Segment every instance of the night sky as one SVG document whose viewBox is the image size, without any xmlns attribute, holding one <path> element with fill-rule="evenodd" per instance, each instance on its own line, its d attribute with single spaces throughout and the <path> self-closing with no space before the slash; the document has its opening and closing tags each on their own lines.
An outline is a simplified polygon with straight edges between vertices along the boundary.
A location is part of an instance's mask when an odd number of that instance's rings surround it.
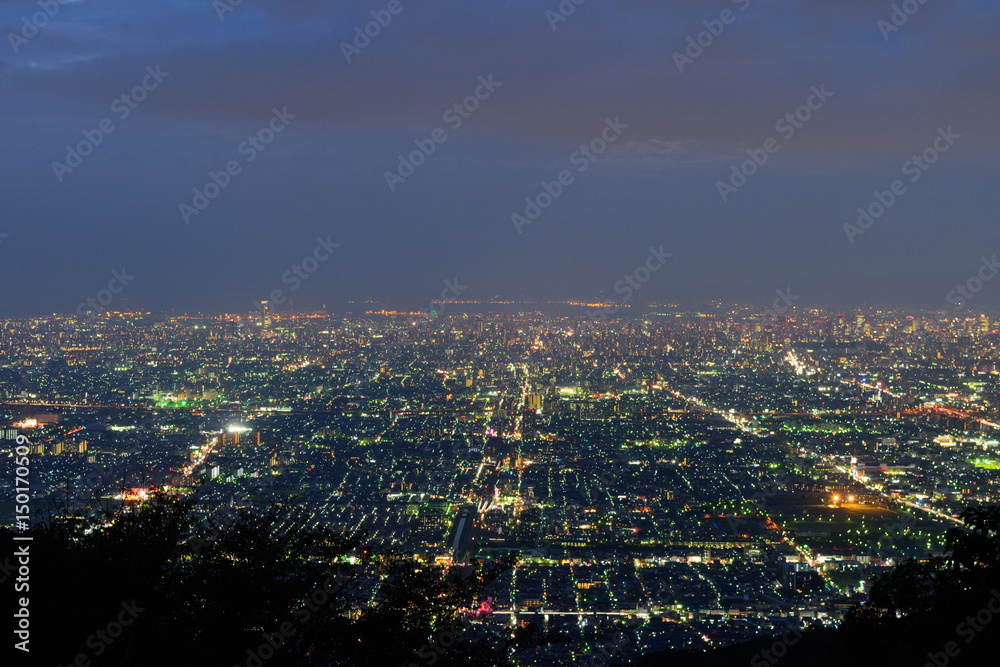
<svg viewBox="0 0 1000 667">
<path fill-rule="evenodd" d="M 651 0 L 395 1 L 198 1 L 92 0 L 0 1 L 0 202 L 0 317 L 71 313 L 125 269 L 126 283 L 109 306 L 165 312 L 243 312 L 278 288 L 302 310 L 372 299 L 391 307 L 420 308 L 458 279 L 462 298 L 613 299 L 616 283 L 646 264 L 651 247 L 673 255 L 636 291 L 635 302 L 733 300 L 766 304 L 787 287 L 806 305 L 886 304 L 944 309 L 947 294 L 1000 251 L 1000 3 L 984 0 L 910 0 L 894 4 L 868 0 L 655 2 Z M 988 278 L 969 305 L 975 309 L 1000 307 L 1000 279 Z M 880 217 L 855 230 L 860 206 L 878 213 L 876 190 L 888 205 Z M 547 206 L 534 212 L 526 197 Z"/>
</svg>

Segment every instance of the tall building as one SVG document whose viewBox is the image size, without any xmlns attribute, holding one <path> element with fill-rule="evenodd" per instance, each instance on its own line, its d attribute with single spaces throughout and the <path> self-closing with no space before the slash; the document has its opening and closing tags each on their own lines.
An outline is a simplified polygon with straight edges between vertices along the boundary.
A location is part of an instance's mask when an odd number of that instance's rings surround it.
<svg viewBox="0 0 1000 667">
<path fill-rule="evenodd" d="M 271 324 L 271 313 L 269 301 L 260 301 L 260 319 L 261 323 L 264 328 L 270 328 Z"/>
<path fill-rule="evenodd" d="M 533 410 L 527 407 L 522 411 L 521 431 L 522 439 L 528 439 L 528 440 L 537 438 L 537 413 Z"/>
</svg>

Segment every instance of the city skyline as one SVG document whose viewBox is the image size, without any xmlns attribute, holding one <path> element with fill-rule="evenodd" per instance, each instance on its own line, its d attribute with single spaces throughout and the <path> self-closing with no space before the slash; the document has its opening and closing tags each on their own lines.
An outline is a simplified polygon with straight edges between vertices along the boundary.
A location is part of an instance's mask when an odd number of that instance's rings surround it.
<svg viewBox="0 0 1000 667">
<path fill-rule="evenodd" d="M 359 647 L 364 657 L 347 658 L 343 638 L 364 626 L 339 626 L 322 656 L 294 641 L 269 656 L 259 625 L 231 624 L 226 615 L 268 609 L 279 619 L 302 608 L 286 582 L 316 577 L 303 560 L 304 577 L 281 578 L 277 600 L 244 587 L 240 568 L 271 568 L 301 542 L 281 542 L 289 526 L 365 541 L 350 566 L 365 571 L 368 555 L 381 554 L 376 578 L 359 584 L 391 594 L 393 576 L 466 571 L 478 562 L 507 563 L 496 578 L 450 610 L 463 623 L 446 655 L 459 657 L 477 640 L 502 664 L 545 667 L 572 662 L 610 644 L 627 663 L 675 664 L 688 649 L 721 666 L 731 654 L 766 659 L 787 644 L 840 637 L 846 654 L 857 653 L 857 614 L 878 613 L 884 577 L 933 565 L 952 551 L 953 528 L 974 526 L 975 512 L 995 512 L 1000 454 L 1000 322 L 996 318 L 876 311 L 834 314 L 809 311 L 783 318 L 779 304 L 770 312 L 744 306 L 703 312 L 650 312 L 635 318 L 559 315 L 528 310 L 418 319 L 400 312 L 280 318 L 263 309 L 252 315 L 206 317 L 70 316 L 0 321 L 0 441 L 11 453 L 2 457 L 3 512 L 40 541 L 46 527 L 28 520 L 52 512 L 92 527 L 71 543 L 66 567 L 32 570 L 32 642 L 54 627 L 74 630 L 32 648 L 60 661 L 87 652 L 88 623 L 48 621 L 63 613 L 119 613 L 123 584 L 142 609 L 176 618 L 167 629 L 150 616 L 134 618 L 140 654 L 165 637 L 197 636 L 214 663 L 259 666 L 253 656 L 280 664 L 396 664 L 424 654 L 422 632 L 411 643 L 391 642 L 398 659 L 377 659 L 385 642 Z M 152 555 L 143 543 L 110 557 L 105 536 L 125 531 L 164 503 L 185 503 L 174 528 L 151 531 L 162 543 L 155 555 L 182 593 L 213 609 L 204 620 L 175 612 L 179 591 L 163 595 L 156 575 L 134 582 L 111 573 L 83 578 L 101 588 L 87 595 L 64 595 L 60 576 L 75 577 L 80 551 L 97 551 L 108 568 Z M 208 567 L 214 580 L 230 562 L 241 586 L 221 589 L 186 575 Z M 923 635 L 904 648 L 911 658 L 934 651 L 934 639 Z M 31 478 L 27 500 L 14 503 L 16 478 Z M 363 613 L 379 613 L 381 595 L 363 594 Z M 262 631 L 296 635 L 269 616 Z M 966 613 L 982 591 L 976 592 L 953 611 Z M 188 623 L 218 627 L 211 633 L 191 633 Z M 981 639 L 974 655 L 989 654 L 991 643 Z M 315 613 L 342 613 L 316 601 Z M 317 642 L 326 632 L 303 628 Z M 391 616 L 379 628 L 399 629 Z M 116 656 L 132 645 L 113 643 Z"/>
</svg>

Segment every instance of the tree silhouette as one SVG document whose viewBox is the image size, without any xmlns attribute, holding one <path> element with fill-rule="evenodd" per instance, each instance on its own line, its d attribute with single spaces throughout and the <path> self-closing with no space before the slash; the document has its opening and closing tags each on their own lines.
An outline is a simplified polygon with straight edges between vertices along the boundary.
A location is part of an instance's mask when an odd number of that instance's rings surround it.
<svg viewBox="0 0 1000 667">
<path fill-rule="evenodd" d="M 237 513 L 222 525 L 198 524 L 193 511 L 195 499 L 155 493 L 144 503 L 122 503 L 85 521 L 62 513 L 32 529 L 30 598 L 31 620 L 30 665 L 195 665 L 377 665 L 424 664 L 416 652 L 476 603 L 485 587 L 516 562 L 516 557 L 446 569 L 424 565 L 407 554 L 375 548 L 364 533 L 343 534 L 307 527 L 305 515 L 292 509 Z M 463 635 L 436 662 L 444 664 L 473 656 L 484 664 L 505 664 L 504 653 Z M 10 539 L 10 529 L 0 529 Z"/>
<path fill-rule="evenodd" d="M 969 507 L 961 514 L 965 527 L 950 529 L 946 535 L 945 556 L 921 562 L 912 559 L 904 562 L 876 580 L 871 587 L 868 601 L 863 605 L 857 605 L 845 616 L 845 639 L 865 645 L 870 652 L 891 664 L 907 659 L 916 664 L 946 660 L 946 664 L 965 665 L 990 664 L 1000 648 L 1000 625 L 983 624 L 981 619 L 993 616 L 987 605 L 995 595 L 1000 602 L 1000 582 L 1000 508 L 993 506 Z M 958 655 L 941 653 L 950 641 Z"/>
</svg>

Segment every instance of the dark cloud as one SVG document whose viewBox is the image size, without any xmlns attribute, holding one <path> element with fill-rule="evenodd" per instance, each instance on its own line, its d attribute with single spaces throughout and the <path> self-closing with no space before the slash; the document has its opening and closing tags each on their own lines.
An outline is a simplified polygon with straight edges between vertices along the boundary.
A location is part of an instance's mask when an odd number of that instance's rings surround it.
<svg viewBox="0 0 1000 667">
<path fill-rule="evenodd" d="M 317 233 L 335 226 L 354 249 L 313 284 L 325 288 L 296 297 L 321 304 L 326 294 L 422 298 L 448 273 L 459 271 L 486 293 L 538 290 L 540 296 L 589 296 L 606 288 L 646 245 L 668 236 L 679 244 L 677 267 L 687 284 L 651 286 L 650 292 L 711 298 L 741 291 L 766 294 L 803 276 L 816 295 L 848 299 L 867 282 L 911 300 L 932 299 L 947 270 L 913 269 L 913 256 L 933 266 L 943 248 L 952 274 L 977 250 L 967 239 L 986 239 L 999 206 L 989 189 L 1000 139 L 998 58 L 1000 9 L 991 2 L 928 3 L 886 41 L 876 22 L 890 15 L 892 3 L 782 1 L 672 3 L 632 0 L 584 3 L 553 31 L 545 12 L 559 7 L 556 0 L 458 3 L 442 0 L 410 2 L 347 64 L 341 46 L 389 3 L 245 0 L 221 21 L 208 0 L 148 3 L 107 0 L 69 4 L 18 52 L 0 47 L 0 94 L 4 99 L 0 192 L 8 205 L 1 253 L 12 253 L 17 238 L 32 250 L 8 257 L 1 277 L 32 276 L 11 312 L 32 312 L 41 303 L 73 307 L 82 295 L 62 296 L 65 286 L 97 281 L 116 263 L 143 263 L 150 271 L 129 289 L 152 306 L 195 302 L 214 309 L 267 289 Z M 865 235 L 862 249 L 849 247 L 841 229 L 854 210 L 897 176 L 902 163 L 951 125 L 964 139 L 892 212 L 896 218 Z M 516 235 L 508 217 L 552 175 L 565 168 L 575 147 L 597 136 L 608 116 L 629 124 L 626 135 L 526 235 Z M 235 154 L 237 144 L 266 123 L 274 106 L 296 113 L 295 123 L 189 228 L 178 222 L 177 204 Z M 56 181 L 50 164 L 110 112 L 111 102 L 141 82 L 146 67 L 159 65 L 171 75 L 64 184 Z M 746 151 L 777 135 L 775 121 L 805 103 L 815 85 L 835 94 L 728 205 L 719 200 L 715 184 Z M 447 127 L 441 113 L 475 91 L 478 77 L 490 75 L 503 84 L 397 193 L 389 193 L 383 173 L 435 127 Z M 680 73 L 672 58 L 725 10 L 736 18 Z M 0 0 L 0 24 L 14 30 L 36 4 Z M 42 269 L 31 257 L 41 243 L 58 269 Z M 942 218 L 964 231 L 943 240 Z M 879 277 L 896 270 L 899 283 Z"/>
<path fill-rule="evenodd" d="M 442 110 L 471 92 L 479 75 L 495 73 L 505 88 L 477 118 L 477 123 L 508 132 L 569 141 L 585 140 L 604 116 L 618 114 L 631 120 L 633 140 L 686 141 L 739 145 L 772 132 L 775 120 L 803 102 L 811 85 L 828 84 L 837 100 L 789 150 L 819 153 L 893 152 L 906 148 L 913 135 L 900 129 L 945 122 L 962 125 L 984 144 L 995 145 L 1000 136 L 984 106 L 996 103 L 999 82 L 986 64 L 1000 55 L 996 39 L 1000 14 L 927 5 L 886 44 L 875 24 L 878 13 L 863 3 L 782 3 L 735 9 L 735 22 L 681 74 L 670 57 L 719 13 L 704 5 L 686 9 L 680 22 L 666 9 L 633 2 L 583 6 L 553 33 L 539 4 L 502 3 L 493 9 L 439 2 L 409 5 L 348 65 L 338 47 L 379 3 L 361 3 L 334 11 L 318 2 L 266 4 L 246 2 L 230 20 L 235 23 L 258 10 L 282 20 L 308 22 L 272 33 L 266 27 L 252 33 L 242 27 L 229 36 L 227 21 L 215 26 L 216 38 L 175 48 L 164 42 L 147 51 L 86 55 L 88 59 L 53 69 L 20 68 L 4 77 L 6 89 L 98 104 L 148 63 L 168 63 L 175 73 L 170 94 L 150 105 L 152 112 L 213 120 L 253 119 L 261 102 L 278 101 L 300 109 L 307 122 L 331 125 L 394 123 L 418 125 L 437 123 Z M 917 23 L 934 12 L 937 28 Z"/>
</svg>

